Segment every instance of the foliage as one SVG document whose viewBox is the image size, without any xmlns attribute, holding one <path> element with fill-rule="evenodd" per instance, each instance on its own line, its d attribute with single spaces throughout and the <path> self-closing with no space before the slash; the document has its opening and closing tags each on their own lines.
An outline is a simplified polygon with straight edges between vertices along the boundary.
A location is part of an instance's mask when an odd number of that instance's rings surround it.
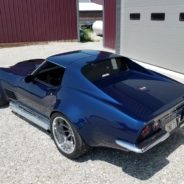
<svg viewBox="0 0 184 184">
<path fill-rule="evenodd" d="M 80 41 L 83 42 L 87 42 L 92 41 L 91 35 L 92 31 L 91 29 L 80 29 Z"/>
</svg>

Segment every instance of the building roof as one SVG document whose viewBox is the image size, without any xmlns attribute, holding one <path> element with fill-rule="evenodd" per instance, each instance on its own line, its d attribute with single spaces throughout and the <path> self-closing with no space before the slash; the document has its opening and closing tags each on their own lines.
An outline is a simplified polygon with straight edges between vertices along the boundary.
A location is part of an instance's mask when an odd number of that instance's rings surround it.
<svg viewBox="0 0 184 184">
<path fill-rule="evenodd" d="M 84 65 L 90 62 L 93 62 L 108 59 L 119 55 L 115 55 L 115 54 L 103 51 L 89 50 L 80 50 L 76 51 L 70 52 L 54 55 L 55 56 L 50 56 L 47 60 L 58 65 L 62 66 L 66 68 L 70 65 L 77 62 L 81 64 L 82 65 Z"/>
<path fill-rule="evenodd" d="M 83 2 L 79 3 L 79 11 L 102 11 L 103 10 L 103 6 L 95 3 L 86 2 Z"/>
</svg>

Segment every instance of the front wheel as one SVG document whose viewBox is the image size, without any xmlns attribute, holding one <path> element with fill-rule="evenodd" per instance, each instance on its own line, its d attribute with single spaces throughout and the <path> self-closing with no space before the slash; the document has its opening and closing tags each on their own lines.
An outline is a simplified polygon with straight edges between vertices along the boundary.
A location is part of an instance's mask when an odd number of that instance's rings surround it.
<svg viewBox="0 0 184 184">
<path fill-rule="evenodd" d="M 9 101 L 8 101 L 4 92 L 0 86 L 0 107 L 4 107 L 8 105 L 9 103 Z"/>
<path fill-rule="evenodd" d="M 77 158 L 86 152 L 88 146 L 86 145 L 77 131 L 70 121 L 63 116 L 63 115 L 59 113 L 56 113 L 52 115 L 51 122 L 51 130 L 52 136 L 56 145 L 58 149 L 62 154 L 68 158 L 73 159 Z"/>
</svg>

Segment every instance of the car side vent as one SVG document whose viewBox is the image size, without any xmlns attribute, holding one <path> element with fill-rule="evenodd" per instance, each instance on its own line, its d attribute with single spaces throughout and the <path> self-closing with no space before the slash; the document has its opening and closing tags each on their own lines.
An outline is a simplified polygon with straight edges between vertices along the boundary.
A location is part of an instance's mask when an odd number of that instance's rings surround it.
<svg viewBox="0 0 184 184">
<path fill-rule="evenodd" d="M 5 89 L 5 92 L 8 97 L 8 98 L 12 99 L 17 100 L 17 99 L 14 93 L 11 91 L 7 89 Z"/>
</svg>

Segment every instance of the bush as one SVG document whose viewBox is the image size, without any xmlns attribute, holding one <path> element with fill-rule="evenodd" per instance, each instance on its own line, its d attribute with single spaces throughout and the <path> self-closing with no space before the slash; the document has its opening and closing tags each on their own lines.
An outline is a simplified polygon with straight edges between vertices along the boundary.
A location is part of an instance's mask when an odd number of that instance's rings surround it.
<svg viewBox="0 0 184 184">
<path fill-rule="evenodd" d="M 80 41 L 83 42 L 87 42 L 92 41 L 91 36 L 91 31 L 92 33 L 91 29 L 80 29 Z"/>
</svg>

